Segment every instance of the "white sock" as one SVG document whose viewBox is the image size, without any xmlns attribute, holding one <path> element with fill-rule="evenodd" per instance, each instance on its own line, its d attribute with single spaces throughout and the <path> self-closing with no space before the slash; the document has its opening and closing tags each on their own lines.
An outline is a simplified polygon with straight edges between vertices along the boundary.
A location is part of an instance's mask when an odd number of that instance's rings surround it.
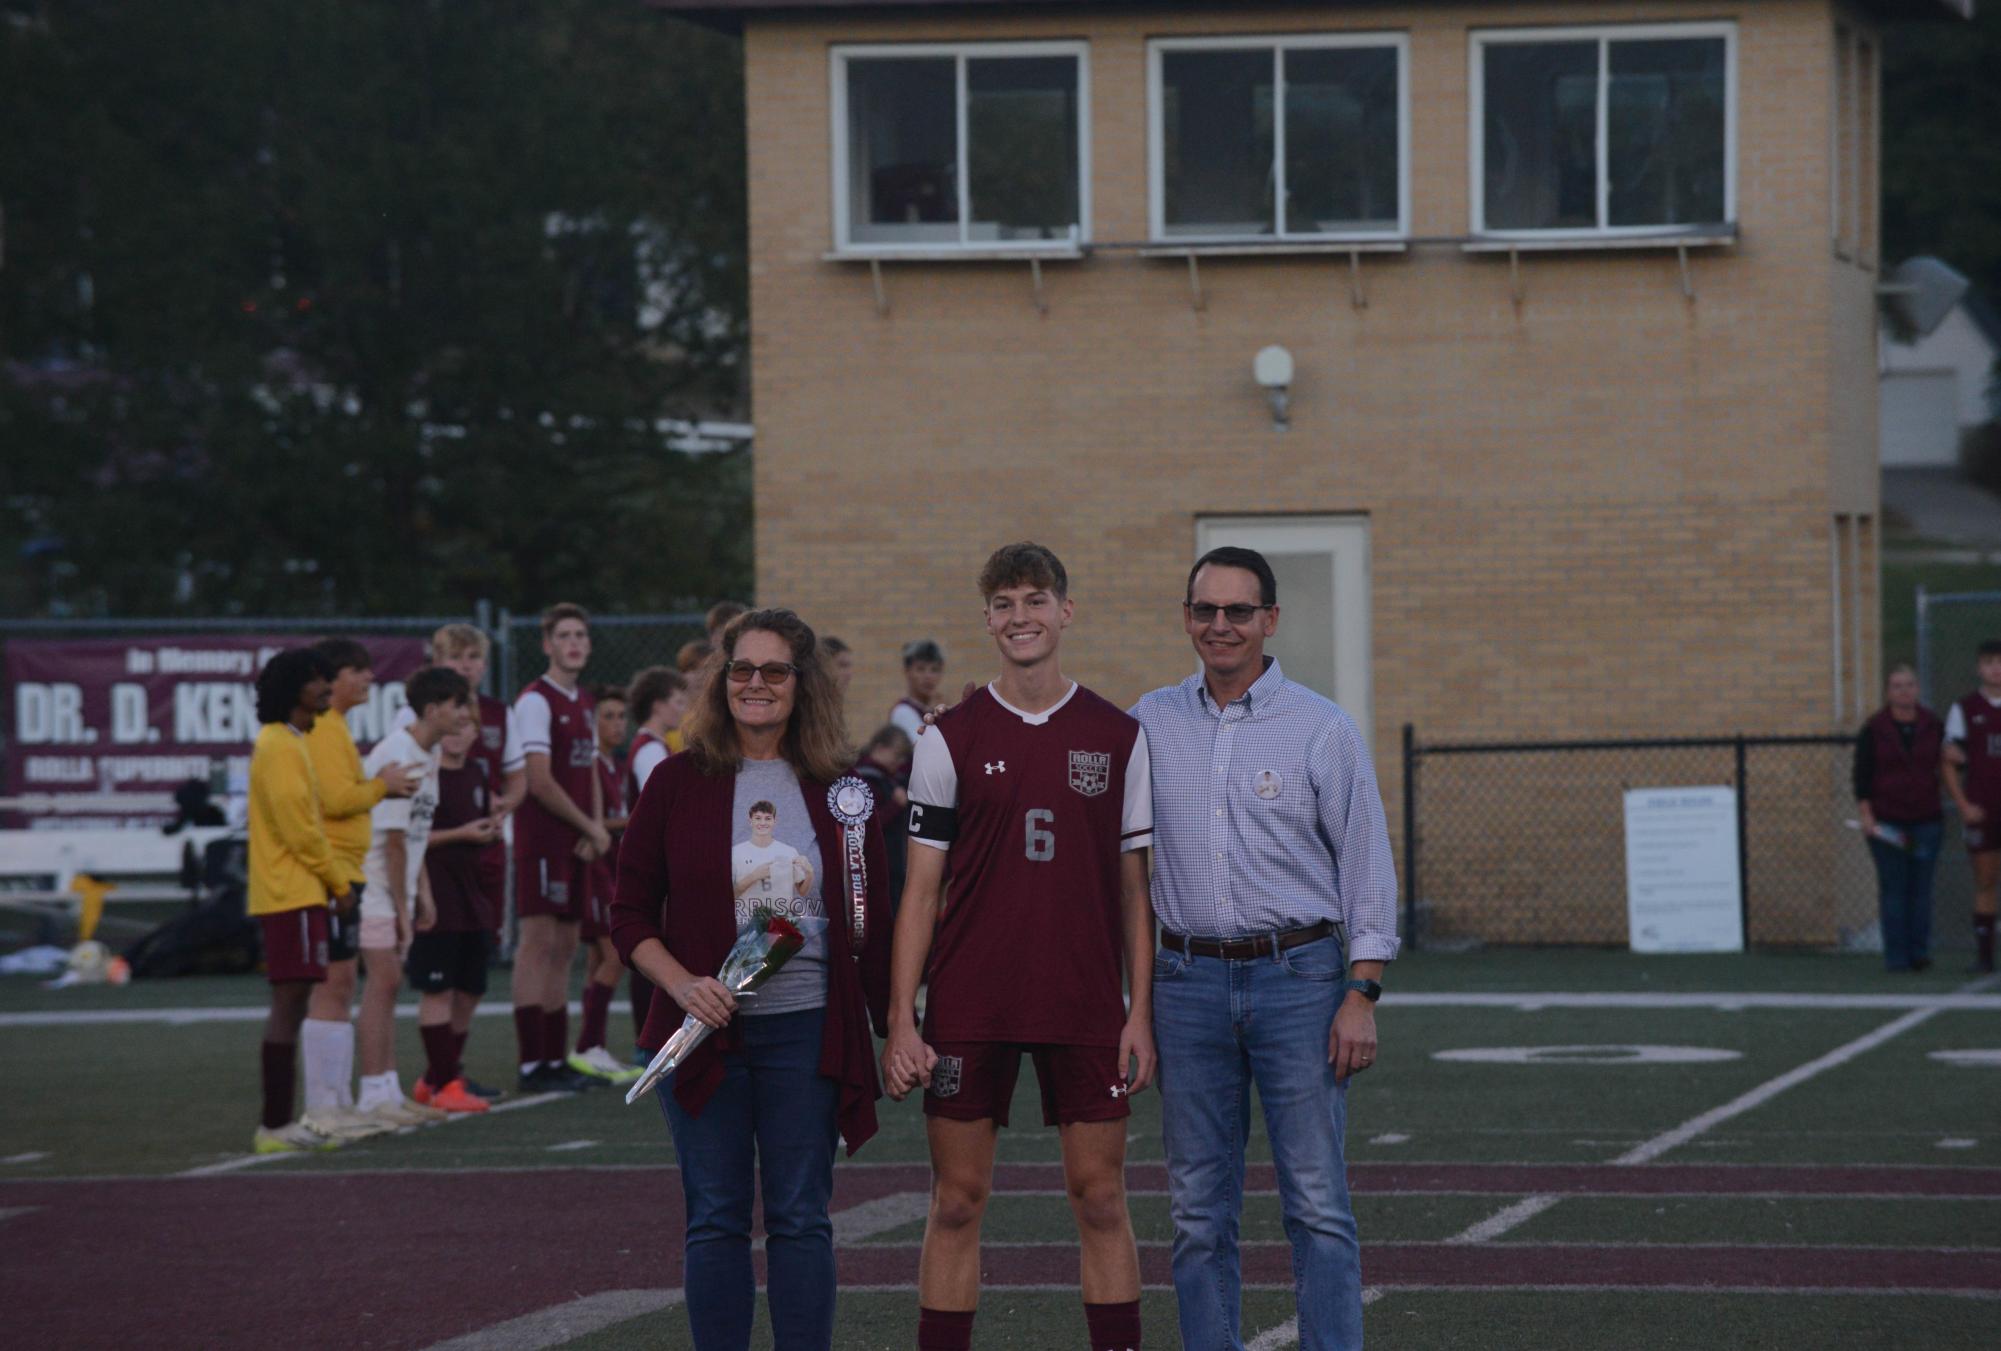
<svg viewBox="0 0 2001 1351">
<path fill-rule="evenodd" d="M 310 1018 L 303 1021 L 299 1035 L 305 1111 L 310 1112 L 325 1112 L 339 1107 L 339 1033 L 347 1030 L 350 1047 L 352 1039 L 351 1024 Z"/>
<path fill-rule="evenodd" d="M 346 1019 L 327 1024 L 333 1029 L 333 1043 L 336 1059 L 332 1075 L 337 1104 L 342 1110 L 353 1110 L 355 1105 L 353 1089 L 355 1050 L 355 1032 L 353 1023 Z"/>
<path fill-rule="evenodd" d="M 399 1079 L 395 1070 L 372 1076 L 362 1076 L 358 1110 L 365 1112 L 371 1111 L 380 1106 L 393 1105 L 402 1102 L 402 1096 Z"/>
</svg>

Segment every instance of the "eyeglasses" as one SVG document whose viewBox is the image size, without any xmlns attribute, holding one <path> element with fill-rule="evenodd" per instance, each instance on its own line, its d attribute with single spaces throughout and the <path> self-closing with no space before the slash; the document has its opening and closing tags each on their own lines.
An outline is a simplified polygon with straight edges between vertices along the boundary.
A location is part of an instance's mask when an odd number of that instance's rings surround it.
<svg viewBox="0 0 2001 1351">
<path fill-rule="evenodd" d="M 1184 602 L 1184 606 L 1196 621 L 1203 624 L 1211 624 L 1219 612 L 1232 624 L 1241 625 L 1250 622 L 1258 612 L 1274 607 L 1265 605 L 1235 604 L 1221 606 L 1202 602 Z"/>
<path fill-rule="evenodd" d="M 790 663 L 773 662 L 760 665 L 741 660 L 728 663 L 723 669 L 731 684 L 748 684 L 754 674 L 761 676 L 764 684 L 771 687 L 776 687 L 788 682 L 800 668 Z"/>
</svg>

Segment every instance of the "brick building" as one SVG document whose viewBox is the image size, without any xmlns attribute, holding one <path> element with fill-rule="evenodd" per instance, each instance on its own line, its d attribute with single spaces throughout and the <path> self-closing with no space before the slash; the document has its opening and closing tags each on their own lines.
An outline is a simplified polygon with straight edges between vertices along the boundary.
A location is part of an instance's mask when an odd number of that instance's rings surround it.
<svg viewBox="0 0 2001 1351">
<path fill-rule="evenodd" d="M 1885 22 L 1951 16 L 1957 0 L 1353 4 L 791 3 L 664 4 L 742 31 L 747 93 L 758 600 L 793 605 L 858 649 L 857 705 L 888 708 L 904 639 L 936 636 L 954 661 L 946 681 L 990 670 L 972 577 L 994 544 L 1029 536 L 1056 548 L 1072 571 L 1079 616 L 1068 647 L 1073 674 L 1123 702 L 1190 669 L 1177 607 L 1186 566 L 1210 542 L 1252 542 L 1278 558 L 1287 669 L 1339 699 L 1370 731 L 1396 828 L 1399 726 L 1457 739 L 1826 731 L 1872 707 L 1878 681 L 1876 328 L 1878 55 Z M 1283 431 L 1252 358 L 1275 344 L 1294 358 Z"/>
</svg>

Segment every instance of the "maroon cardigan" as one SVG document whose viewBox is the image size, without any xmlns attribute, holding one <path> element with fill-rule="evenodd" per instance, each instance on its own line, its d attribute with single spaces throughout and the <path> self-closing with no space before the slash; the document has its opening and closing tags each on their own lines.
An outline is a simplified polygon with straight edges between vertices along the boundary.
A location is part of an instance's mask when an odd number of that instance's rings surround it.
<svg viewBox="0 0 2001 1351">
<path fill-rule="evenodd" d="M 680 964 L 698 976 L 716 974 L 736 938 L 731 865 L 735 775 L 705 777 L 686 753 L 672 755 L 650 775 L 623 836 L 610 934 L 628 968 L 635 948 L 647 938 L 659 939 Z M 871 1024 L 878 1036 L 886 1035 L 891 936 L 887 858 L 879 826 L 871 819 L 865 833 L 867 946 L 859 962 L 851 954 L 846 914 L 847 877 L 839 827 L 826 804 L 827 786 L 802 779 L 799 785 L 821 847 L 820 875 L 830 919 L 827 931 L 828 987 L 819 1072 L 839 1084 L 838 1123 L 850 1155 L 877 1131 L 874 1103 L 881 1096 Z M 698 1115 L 723 1079 L 723 1053 L 743 1045 L 737 1019 L 699 1045 L 675 1073 L 675 1098 L 690 1115 Z M 657 1051 L 681 1025 L 684 1011 L 663 991 L 652 1003 L 639 1045 Z"/>
</svg>

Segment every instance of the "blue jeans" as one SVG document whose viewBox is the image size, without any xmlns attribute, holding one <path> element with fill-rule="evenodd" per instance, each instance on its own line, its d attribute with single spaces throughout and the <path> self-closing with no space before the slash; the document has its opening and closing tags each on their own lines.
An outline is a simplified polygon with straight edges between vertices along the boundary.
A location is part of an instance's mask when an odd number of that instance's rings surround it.
<svg viewBox="0 0 2001 1351">
<path fill-rule="evenodd" d="M 1241 1351 L 1239 1234 L 1252 1082 L 1256 1083 L 1276 1166 L 1285 1230 L 1291 1245 L 1302 1351 L 1345 1351 L 1363 1344 L 1359 1247 L 1344 1164 L 1345 1086 L 1337 1084 L 1326 1054 L 1331 1024 L 1344 995 L 1346 968 L 1341 944 L 1331 937 L 1279 953 L 1241 962 L 1160 952 L 1154 966 L 1154 1028 L 1160 1059 L 1164 1143 L 1175 1232 L 1172 1264 L 1183 1346 L 1204 1351 Z"/>
<path fill-rule="evenodd" d="M 823 1351 L 831 1345 L 836 1281 L 829 1208 L 837 1133 L 837 1085 L 818 1073 L 824 1010 L 740 1018 L 745 1047 L 724 1057 L 724 1080 L 698 1116 L 691 1117 L 672 1097 L 674 1075 L 667 1076 L 657 1090 L 675 1143 L 686 1207 L 684 1285 L 692 1338 L 697 1351 L 745 1351 L 750 1342 L 755 1300 L 751 1245 L 753 1194 L 761 1181 L 771 1320 L 776 1351 Z"/>
<path fill-rule="evenodd" d="M 1941 821 L 1926 824 L 1896 827 L 1906 832 L 1912 847 L 1906 851 L 1871 836 L 1868 842 L 1877 873 L 1884 958 L 1887 969 L 1894 971 L 1908 968 L 1913 962 L 1929 959 L 1933 878 L 1944 832 Z"/>
</svg>

